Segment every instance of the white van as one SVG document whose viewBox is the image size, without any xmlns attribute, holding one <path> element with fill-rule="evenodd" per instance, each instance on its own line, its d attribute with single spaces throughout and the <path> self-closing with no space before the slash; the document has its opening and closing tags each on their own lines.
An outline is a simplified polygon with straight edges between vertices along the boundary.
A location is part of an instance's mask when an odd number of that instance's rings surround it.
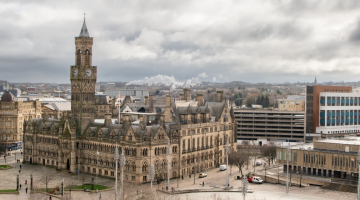
<svg viewBox="0 0 360 200">
<path fill-rule="evenodd" d="M 222 171 L 227 170 L 227 166 L 225 165 L 220 165 L 220 171 Z"/>
<path fill-rule="evenodd" d="M 256 166 L 261 166 L 262 165 L 262 161 L 256 161 Z"/>
</svg>

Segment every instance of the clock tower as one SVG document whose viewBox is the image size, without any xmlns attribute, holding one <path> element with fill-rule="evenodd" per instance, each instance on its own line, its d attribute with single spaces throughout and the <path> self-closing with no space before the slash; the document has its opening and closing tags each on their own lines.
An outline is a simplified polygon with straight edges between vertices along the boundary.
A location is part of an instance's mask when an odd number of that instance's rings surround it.
<svg viewBox="0 0 360 200">
<path fill-rule="evenodd" d="M 84 20 L 79 37 L 75 37 L 75 65 L 70 67 L 71 94 L 71 106 L 72 116 L 77 120 L 78 126 L 78 130 L 80 130 L 80 134 L 82 134 L 89 123 L 94 121 L 95 111 L 95 86 L 97 74 L 97 67 L 92 65 L 92 52 L 93 38 L 89 34 L 84 17 Z"/>
</svg>

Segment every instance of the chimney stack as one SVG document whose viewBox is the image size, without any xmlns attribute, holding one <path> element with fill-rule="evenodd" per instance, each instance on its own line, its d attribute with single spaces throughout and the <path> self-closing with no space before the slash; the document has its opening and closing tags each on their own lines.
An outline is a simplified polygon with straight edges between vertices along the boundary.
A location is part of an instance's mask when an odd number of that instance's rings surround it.
<svg viewBox="0 0 360 200">
<path fill-rule="evenodd" d="M 198 107 L 199 106 L 203 106 L 203 94 L 197 94 Z"/>
<path fill-rule="evenodd" d="M 180 99 L 178 100 L 184 100 L 184 94 L 180 94 L 180 98 L 179 96 Z"/>
<path fill-rule="evenodd" d="M 190 89 L 189 88 L 185 88 L 184 91 L 184 98 L 186 102 L 189 102 L 190 100 Z"/>
<path fill-rule="evenodd" d="M 223 100 L 223 91 L 217 91 L 217 102 L 222 102 Z"/>
<path fill-rule="evenodd" d="M 111 115 L 112 114 L 105 114 L 104 116 L 105 120 L 105 124 L 106 126 L 110 124 L 112 124 Z"/>
<path fill-rule="evenodd" d="M 153 95 L 149 95 L 149 113 L 152 113 L 153 111 Z"/>
<path fill-rule="evenodd" d="M 165 117 L 166 116 L 162 115 L 160 117 L 160 126 L 163 126 L 164 128 L 165 124 Z"/>
<path fill-rule="evenodd" d="M 145 105 L 148 105 L 148 96 L 146 96 L 145 95 L 144 100 Z"/>
<path fill-rule="evenodd" d="M 171 107 L 171 95 L 166 95 L 166 107 Z"/>
</svg>

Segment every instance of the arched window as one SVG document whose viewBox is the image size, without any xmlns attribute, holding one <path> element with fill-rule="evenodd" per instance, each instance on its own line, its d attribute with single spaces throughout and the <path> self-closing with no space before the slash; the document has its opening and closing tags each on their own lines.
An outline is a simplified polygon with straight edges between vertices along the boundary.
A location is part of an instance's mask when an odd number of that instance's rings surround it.
<svg viewBox="0 0 360 200">
<path fill-rule="evenodd" d="M 136 172 L 136 164 L 134 162 L 132 166 L 134 172 L 135 170 Z"/>
<path fill-rule="evenodd" d="M 85 51 L 85 65 L 90 65 L 90 52 L 87 48 Z"/>
<path fill-rule="evenodd" d="M 76 61 L 76 65 L 81 65 L 81 51 L 82 50 L 78 49 L 76 55 L 77 60 Z"/>
</svg>

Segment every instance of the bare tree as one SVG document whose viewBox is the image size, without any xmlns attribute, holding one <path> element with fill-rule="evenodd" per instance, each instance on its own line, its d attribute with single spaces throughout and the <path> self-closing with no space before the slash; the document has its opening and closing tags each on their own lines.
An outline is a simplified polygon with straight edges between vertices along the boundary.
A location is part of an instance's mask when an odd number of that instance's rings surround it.
<svg viewBox="0 0 360 200">
<path fill-rule="evenodd" d="M 34 184 L 33 186 L 33 190 L 31 192 L 30 190 L 30 195 L 29 199 L 32 200 L 47 200 L 48 198 L 49 197 L 45 194 L 40 192 L 39 186 L 38 184 Z"/>
<path fill-rule="evenodd" d="M 42 174 L 44 174 L 40 177 L 39 181 L 45 184 L 46 188 L 45 192 L 47 193 L 48 191 L 47 192 L 48 187 L 48 183 L 55 177 L 55 173 L 53 172 L 51 172 L 51 170 L 49 168 L 43 167 Z"/>
<path fill-rule="evenodd" d="M 280 172 L 280 167 L 278 167 L 274 170 L 276 170 L 276 172 L 278 179 L 278 185 L 279 183 L 279 179 L 281 171 Z"/>
<path fill-rule="evenodd" d="M 222 198 L 220 195 L 214 194 L 212 196 L 211 194 L 211 199 L 214 200 L 229 200 L 231 199 L 227 196 Z"/>
<path fill-rule="evenodd" d="M 245 166 L 249 159 L 249 156 L 247 152 L 239 152 L 241 153 L 237 153 L 237 157 L 234 159 L 236 160 L 234 165 L 235 165 L 239 168 L 239 172 L 241 172 L 241 176 L 243 176 L 242 169 Z"/>
<path fill-rule="evenodd" d="M 230 166 L 230 176 L 231 174 L 233 165 L 236 165 L 238 157 L 238 153 L 234 151 L 231 151 L 228 156 L 228 163 Z"/>
<path fill-rule="evenodd" d="M 270 167 L 270 162 L 273 163 L 276 157 L 276 146 L 274 145 L 270 145 L 268 146 L 264 146 L 262 149 L 261 155 L 266 159 Z"/>
</svg>

